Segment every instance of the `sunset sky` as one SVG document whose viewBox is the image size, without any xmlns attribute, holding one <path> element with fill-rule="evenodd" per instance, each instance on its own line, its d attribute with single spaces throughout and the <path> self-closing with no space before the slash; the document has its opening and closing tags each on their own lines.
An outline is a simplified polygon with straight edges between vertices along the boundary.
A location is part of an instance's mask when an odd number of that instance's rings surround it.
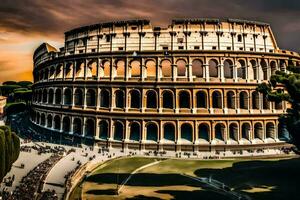
<svg viewBox="0 0 300 200">
<path fill-rule="evenodd" d="M 280 48 L 292 50 L 300 52 L 300 0 L 0 0 L 0 82 L 8 80 L 32 80 L 32 55 L 35 48 L 42 42 L 47 42 L 58 48 L 63 46 L 64 36 L 64 32 L 70 29 L 85 25 L 108 21 L 113 21 L 127 19 L 150 19 L 153 25 L 166 26 L 172 18 L 200 18 L 204 17 L 225 18 L 236 18 L 261 21 L 270 23 Z"/>
</svg>

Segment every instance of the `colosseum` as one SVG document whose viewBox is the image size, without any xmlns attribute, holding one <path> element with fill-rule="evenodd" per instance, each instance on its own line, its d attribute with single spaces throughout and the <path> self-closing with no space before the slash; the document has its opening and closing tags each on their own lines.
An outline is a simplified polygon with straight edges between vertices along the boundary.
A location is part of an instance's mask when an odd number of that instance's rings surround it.
<svg viewBox="0 0 300 200">
<path fill-rule="evenodd" d="M 34 78 L 31 120 L 33 126 L 47 134 L 79 140 L 90 140 L 94 145 L 128 149 L 153 150 L 190 151 L 236 150 L 278 146 L 284 144 L 285 127 L 278 122 L 278 116 L 286 111 L 287 104 L 269 102 L 266 96 L 256 91 L 258 84 L 268 81 L 269 77 L 277 70 L 285 71 L 288 65 L 299 65 L 300 57 L 298 53 L 279 49 L 269 24 L 260 22 L 232 19 L 225 20 L 201 18 L 197 19 L 175 19 L 166 27 L 152 26 L 149 20 L 134 20 L 103 23 L 77 28 L 66 32 L 64 46 L 58 50 L 47 43 L 41 44 L 35 51 L 33 56 L 34 64 L 33 74 Z"/>
</svg>

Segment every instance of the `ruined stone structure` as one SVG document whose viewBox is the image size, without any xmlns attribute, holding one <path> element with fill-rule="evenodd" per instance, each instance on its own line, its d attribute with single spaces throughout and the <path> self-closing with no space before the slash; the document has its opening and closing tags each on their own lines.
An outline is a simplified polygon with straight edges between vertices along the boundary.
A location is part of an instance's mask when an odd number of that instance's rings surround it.
<svg viewBox="0 0 300 200">
<path fill-rule="evenodd" d="M 288 65 L 299 65 L 300 57 L 298 53 L 279 49 L 269 25 L 265 23 L 232 19 L 223 20 L 215 19 L 185 19 L 172 21 L 168 28 L 152 27 L 148 20 L 138 20 L 96 24 L 71 30 L 65 33 L 65 46 L 58 50 L 44 42 L 34 53 L 34 79 L 31 122 L 48 132 L 93 140 L 97 144 L 113 147 L 186 151 L 205 151 L 213 149 L 241 149 L 275 145 L 281 142 L 283 127 L 278 124 L 278 115 L 284 112 L 286 105 L 282 103 L 270 103 L 265 96 L 256 92 L 257 85 L 267 80 L 277 70 L 285 71 Z"/>
</svg>

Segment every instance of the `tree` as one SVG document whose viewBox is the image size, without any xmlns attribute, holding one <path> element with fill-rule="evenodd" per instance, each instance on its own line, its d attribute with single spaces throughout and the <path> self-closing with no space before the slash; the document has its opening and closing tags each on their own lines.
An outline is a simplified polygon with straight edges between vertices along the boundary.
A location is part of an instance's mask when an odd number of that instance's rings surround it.
<svg viewBox="0 0 300 200">
<path fill-rule="evenodd" d="M 279 103 L 283 101 L 287 102 L 291 106 L 287 110 L 287 114 L 282 114 L 279 118 L 279 122 L 285 125 L 291 137 L 291 142 L 300 150 L 300 131 L 299 133 L 300 127 L 300 66 L 288 66 L 287 68 L 288 72 L 278 71 L 270 77 L 269 83 L 262 83 L 257 87 L 257 91 L 262 93 L 266 95 L 268 100 L 277 103 Z"/>
</svg>

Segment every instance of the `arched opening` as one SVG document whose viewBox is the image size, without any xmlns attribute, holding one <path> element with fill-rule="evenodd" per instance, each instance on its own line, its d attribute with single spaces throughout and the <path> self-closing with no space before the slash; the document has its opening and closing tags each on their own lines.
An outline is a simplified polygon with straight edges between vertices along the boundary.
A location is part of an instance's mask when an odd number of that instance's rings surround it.
<svg viewBox="0 0 300 200">
<path fill-rule="evenodd" d="M 212 58 L 209 62 L 209 76 L 212 77 L 218 77 L 218 64 L 217 60 L 213 59 Z"/>
<path fill-rule="evenodd" d="M 270 138 L 275 139 L 275 127 L 273 123 L 272 122 L 268 122 L 266 125 L 266 138 Z"/>
<path fill-rule="evenodd" d="M 248 95 L 245 91 L 241 91 L 243 92 L 240 92 L 239 96 L 240 100 L 240 109 L 248 109 Z"/>
<path fill-rule="evenodd" d="M 157 108 L 157 96 L 156 91 L 152 90 L 149 90 L 146 94 L 146 98 L 147 98 L 146 102 L 147 104 L 147 108 Z"/>
<path fill-rule="evenodd" d="M 248 68 L 248 79 L 253 80 L 257 79 L 256 70 L 256 62 L 255 60 L 251 60 L 250 62 L 250 66 Z"/>
<path fill-rule="evenodd" d="M 182 108 L 190 108 L 190 96 L 189 92 L 185 91 L 181 91 L 179 94 L 179 107 Z"/>
<path fill-rule="evenodd" d="M 52 128 L 52 115 L 48 115 L 47 118 L 47 126 L 48 128 Z"/>
<path fill-rule="evenodd" d="M 238 141 L 238 125 L 235 123 L 231 123 L 229 127 L 229 138 L 232 140 Z"/>
<path fill-rule="evenodd" d="M 43 99 L 42 98 L 43 94 L 42 96 L 42 91 L 40 89 L 39 94 L 39 98 L 38 96 L 39 100 L 37 101 L 42 102 Z"/>
<path fill-rule="evenodd" d="M 155 78 L 156 76 L 156 64 L 153 60 L 149 60 L 146 62 L 147 76 L 148 77 L 150 77 Z"/>
<path fill-rule="evenodd" d="M 49 70 L 47 69 L 45 69 L 45 70 L 44 74 L 45 72 L 44 76 L 44 80 L 47 80 L 49 77 Z"/>
<path fill-rule="evenodd" d="M 95 79 L 97 78 L 97 62 L 94 60 L 93 60 L 89 62 L 87 69 L 87 75 L 86 75 L 88 78 Z"/>
<path fill-rule="evenodd" d="M 203 91 L 198 91 L 196 94 L 197 104 L 197 108 L 207 108 L 207 97 L 205 92 Z"/>
<path fill-rule="evenodd" d="M 131 100 L 130 103 L 130 107 L 133 108 L 140 108 L 141 106 L 141 101 L 140 92 L 137 90 L 131 90 L 130 93 Z"/>
<path fill-rule="evenodd" d="M 138 123 L 134 122 L 133 122 L 130 127 L 130 140 L 136 141 L 140 141 L 140 132 L 141 134 L 140 125 Z"/>
<path fill-rule="evenodd" d="M 251 129 L 250 128 L 250 124 L 248 123 L 243 123 L 242 126 L 242 138 L 248 140 L 250 140 L 250 133 Z"/>
<path fill-rule="evenodd" d="M 261 123 L 256 123 L 254 127 L 254 138 L 257 139 L 263 140 L 263 127 Z"/>
<path fill-rule="evenodd" d="M 202 139 L 206 141 L 210 141 L 210 135 L 209 126 L 206 124 L 203 123 L 199 125 L 198 128 L 198 135 L 199 139 Z"/>
<path fill-rule="evenodd" d="M 158 129 L 156 124 L 154 123 L 150 123 L 146 125 L 146 140 L 151 141 L 156 141 L 154 142 L 158 141 Z"/>
<path fill-rule="evenodd" d="M 140 77 L 141 73 L 140 64 L 140 62 L 136 60 L 135 60 L 131 62 L 131 77 Z"/>
<path fill-rule="evenodd" d="M 165 124 L 163 128 L 164 130 L 164 139 L 166 140 L 175 141 L 175 128 L 173 124 L 169 123 Z"/>
<path fill-rule="evenodd" d="M 242 79 L 246 79 L 246 65 L 244 60 L 238 60 L 237 67 L 237 77 Z"/>
<path fill-rule="evenodd" d="M 36 124 L 40 124 L 40 120 L 41 116 L 40 118 L 40 113 L 37 113 L 36 118 Z"/>
<path fill-rule="evenodd" d="M 284 72 L 286 71 L 286 62 L 284 60 L 280 60 L 280 70 Z"/>
<path fill-rule="evenodd" d="M 56 89 L 55 92 L 55 104 L 61 104 L 61 98 L 62 100 L 61 95 L 62 94 L 61 89 Z"/>
<path fill-rule="evenodd" d="M 275 74 L 277 70 L 277 65 L 275 61 L 271 61 L 270 65 L 271 67 L 271 75 L 275 75 Z"/>
<path fill-rule="evenodd" d="M 46 103 L 47 101 L 47 90 L 45 88 L 43 91 L 43 103 Z"/>
<path fill-rule="evenodd" d="M 62 74 L 63 70 L 63 65 L 60 64 L 56 67 L 55 72 L 55 77 L 56 79 L 61 78 L 63 78 L 63 72 Z"/>
<path fill-rule="evenodd" d="M 68 133 L 70 132 L 70 121 L 69 117 L 64 117 L 63 120 L 63 132 Z"/>
<path fill-rule="evenodd" d="M 83 93 L 81 89 L 76 89 L 75 91 L 74 98 L 74 102 L 75 106 L 82 106 L 83 104 Z"/>
<path fill-rule="evenodd" d="M 252 109 L 259 109 L 259 101 L 260 103 L 259 97 L 259 93 L 255 91 L 253 92 L 252 93 Z"/>
<path fill-rule="evenodd" d="M 103 120 L 99 122 L 99 138 L 102 139 L 107 139 L 108 137 L 108 130 L 109 132 L 108 126 L 108 122 L 104 120 Z"/>
<path fill-rule="evenodd" d="M 222 108 L 222 97 L 220 92 L 218 91 L 214 91 L 212 94 L 212 98 L 213 108 Z"/>
<path fill-rule="evenodd" d="M 192 142 L 193 140 L 193 129 L 191 125 L 187 123 L 185 123 L 181 125 L 181 138 L 188 141 Z"/>
<path fill-rule="evenodd" d="M 108 78 L 109 76 L 110 78 L 110 61 L 104 61 L 103 64 L 103 69 L 104 77 Z"/>
<path fill-rule="evenodd" d="M 71 99 L 72 94 L 71 89 L 67 88 L 64 90 L 64 104 L 67 105 L 71 105 L 71 101 L 72 97 Z"/>
<path fill-rule="evenodd" d="M 91 89 L 88 89 L 86 95 L 86 105 L 89 106 L 96 106 L 96 95 L 95 90 Z"/>
<path fill-rule="evenodd" d="M 186 61 L 184 60 L 180 60 L 182 59 L 178 60 L 176 63 L 177 67 L 177 76 L 187 76 L 187 72 Z"/>
<path fill-rule="evenodd" d="M 231 109 L 235 109 L 235 93 L 232 91 L 228 91 L 227 94 L 227 108 Z"/>
<path fill-rule="evenodd" d="M 90 137 L 94 137 L 95 135 L 95 124 L 94 120 L 90 119 L 87 119 L 85 125 L 85 136 Z"/>
<path fill-rule="evenodd" d="M 80 119 L 79 118 L 75 118 L 73 122 L 73 134 L 76 135 L 82 135 L 82 124 Z"/>
<path fill-rule="evenodd" d="M 85 65 L 84 61 L 80 61 L 82 62 L 78 62 L 76 67 L 75 76 L 77 78 L 82 78 L 80 79 L 84 78 L 84 71 Z"/>
<path fill-rule="evenodd" d="M 117 60 L 116 67 L 116 76 L 119 77 L 124 77 L 125 75 L 125 62 L 123 60 L 119 60 L 118 62 Z"/>
<path fill-rule="evenodd" d="M 73 76 L 73 69 L 74 67 L 72 63 L 67 63 L 65 70 L 65 76 L 68 80 L 68 78 L 72 78 Z"/>
<path fill-rule="evenodd" d="M 49 89 L 48 102 L 48 104 L 53 104 L 54 96 L 54 90 L 53 89 Z"/>
<path fill-rule="evenodd" d="M 215 127 L 215 139 L 217 139 L 223 141 L 224 141 L 224 136 L 225 128 L 224 124 L 219 123 L 219 125 L 218 123 Z"/>
<path fill-rule="evenodd" d="M 168 108 L 172 109 L 174 108 L 173 97 L 173 93 L 170 91 L 164 91 L 163 94 L 163 108 Z"/>
<path fill-rule="evenodd" d="M 224 61 L 224 77 L 227 78 L 233 78 L 233 62 L 230 60 L 228 59 Z"/>
<path fill-rule="evenodd" d="M 261 66 L 263 74 L 263 80 L 268 80 L 268 71 L 267 62 L 266 64 L 265 60 L 262 60 L 260 64 L 261 64 Z"/>
<path fill-rule="evenodd" d="M 283 109 L 282 101 L 276 102 L 275 100 L 275 109 L 279 110 Z"/>
<path fill-rule="evenodd" d="M 196 77 L 202 78 L 204 73 L 203 73 L 204 71 L 203 66 L 203 62 L 201 60 L 197 59 L 195 60 L 193 60 L 192 65 L 192 75 Z"/>
<path fill-rule="evenodd" d="M 121 141 L 122 141 L 124 133 L 124 127 L 122 123 L 120 122 L 115 122 L 114 125 L 114 140 Z"/>
<path fill-rule="evenodd" d="M 62 128 L 60 127 L 61 125 L 61 121 L 59 116 L 57 114 L 54 118 L 54 129 L 59 130 Z"/>
<path fill-rule="evenodd" d="M 101 89 L 100 96 L 100 106 L 104 108 L 109 108 L 110 100 L 110 94 L 108 90 L 103 89 L 102 91 Z"/>
<path fill-rule="evenodd" d="M 44 126 L 45 126 L 45 114 L 43 112 L 41 115 L 41 125 Z"/>
<path fill-rule="evenodd" d="M 172 76 L 172 72 L 171 63 L 169 60 L 163 60 L 161 63 L 162 76 L 165 77 L 170 77 Z"/>
<path fill-rule="evenodd" d="M 270 103 L 268 99 L 267 94 L 263 94 L 263 109 L 270 109 Z"/>
<path fill-rule="evenodd" d="M 125 106 L 125 102 L 124 91 L 122 90 L 117 90 L 115 93 L 115 103 L 117 108 L 124 108 Z"/>
</svg>

